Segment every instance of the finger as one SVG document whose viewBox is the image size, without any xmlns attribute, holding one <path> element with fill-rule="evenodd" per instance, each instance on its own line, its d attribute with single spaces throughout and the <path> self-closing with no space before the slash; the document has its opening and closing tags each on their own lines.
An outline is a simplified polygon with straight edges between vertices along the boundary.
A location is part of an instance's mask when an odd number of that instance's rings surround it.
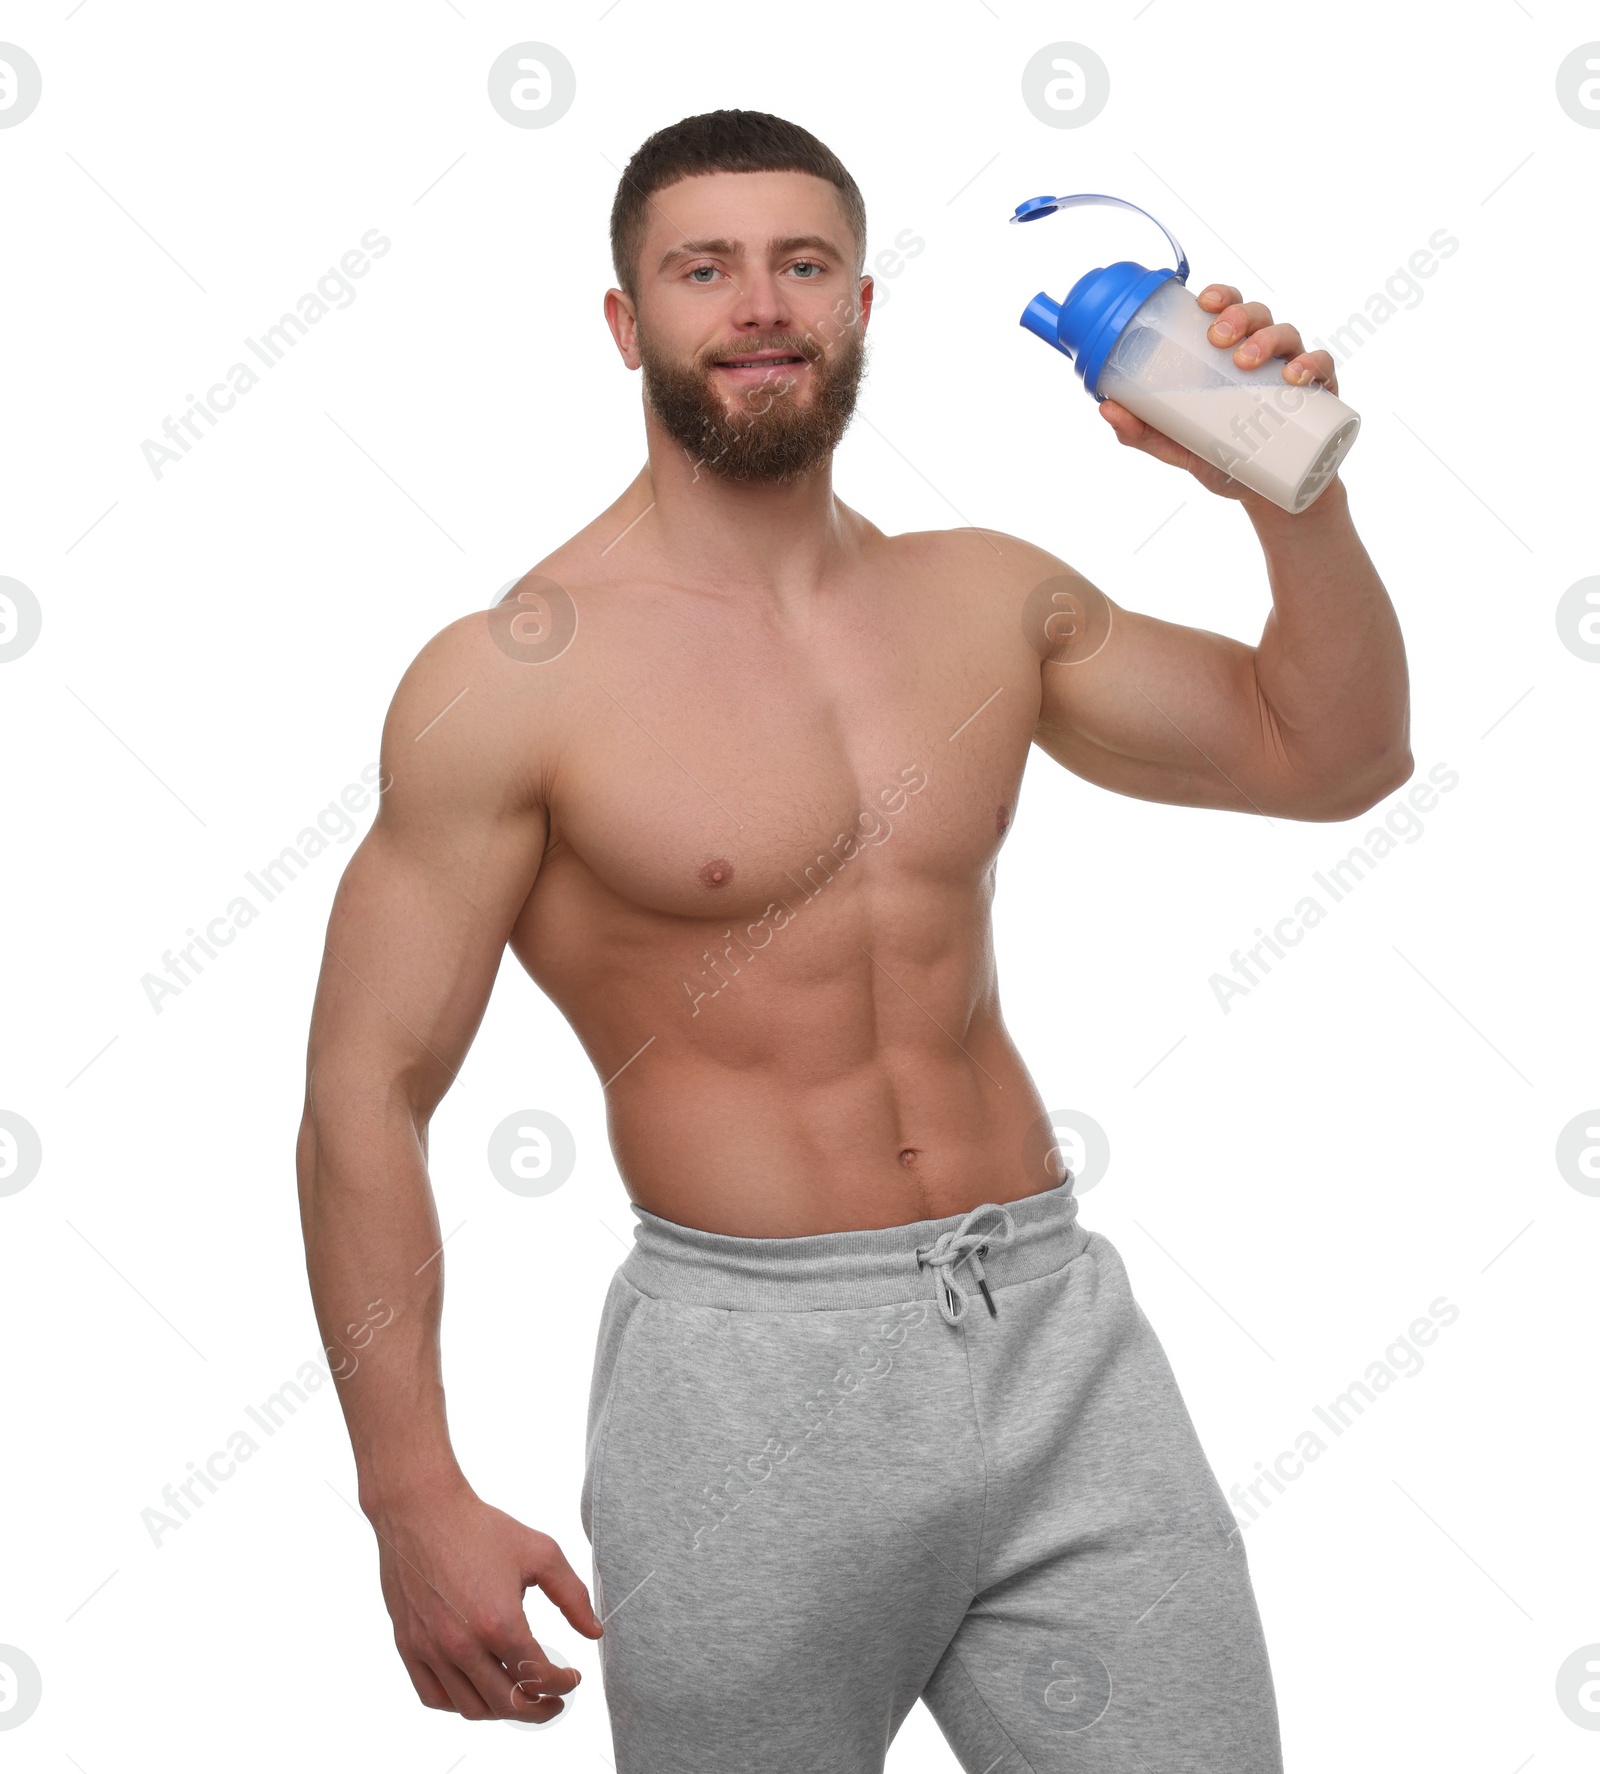
<svg viewBox="0 0 1600 1774">
<path fill-rule="evenodd" d="M 512 1689 L 513 1711 L 508 1716 L 525 1723 L 545 1723 L 558 1716 L 565 1708 L 565 1703 L 556 1696 L 539 1694 L 528 1684 L 519 1684 Z"/>
<path fill-rule="evenodd" d="M 513 1691 L 511 1698 L 520 1711 L 542 1698 L 570 1693 L 582 1679 L 579 1670 L 555 1663 L 546 1654 L 528 1629 L 526 1618 L 519 1610 L 518 1619 L 503 1632 L 485 1635 L 487 1650 L 500 1660 L 506 1673 L 505 1679 Z"/>
<path fill-rule="evenodd" d="M 464 1718 L 477 1721 L 496 1716 L 493 1708 L 465 1670 L 441 1652 L 430 1658 L 429 1667 L 448 1695 L 451 1705 Z"/>
<path fill-rule="evenodd" d="M 1234 361 L 1245 368 L 1266 362 L 1271 357 L 1293 358 L 1304 351 L 1303 341 L 1297 329 L 1290 323 L 1277 323 L 1264 326 L 1251 334 L 1234 351 Z"/>
<path fill-rule="evenodd" d="M 1302 353 L 1284 364 L 1283 377 L 1293 383 L 1304 384 L 1314 381 L 1320 382 L 1331 392 L 1337 392 L 1335 365 L 1331 354 L 1326 349 Z"/>
<path fill-rule="evenodd" d="M 545 1685 L 531 1669 L 515 1672 L 509 1671 L 489 1645 L 490 1634 L 484 1634 L 483 1642 L 457 1657 L 457 1666 L 487 1711 L 467 1716 L 507 1719 L 518 1718 L 539 1723 L 561 1709 L 545 1691 Z M 568 1688 L 576 1685 L 575 1673 L 557 1672 L 540 1656 L 537 1666 L 549 1675 L 553 1686 L 558 1679 Z"/>
<path fill-rule="evenodd" d="M 1099 403 L 1099 410 L 1104 419 L 1111 425 L 1120 442 L 1131 445 L 1137 445 L 1149 428 L 1147 424 L 1119 403 L 1109 397 Z"/>
<path fill-rule="evenodd" d="M 1207 335 L 1212 343 L 1223 346 L 1232 344 L 1271 324 L 1270 310 L 1260 302 L 1245 303 L 1235 302 L 1223 308 L 1212 322 Z"/>
<path fill-rule="evenodd" d="M 453 1703 L 448 1693 L 428 1665 L 421 1660 L 402 1654 L 402 1661 L 423 1704 L 433 1709 L 454 1710 Z"/>
<path fill-rule="evenodd" d="M 514 1660 L 510 1666 L 515 1672 L 515 1679 L 524 1696 L 559 1697 L 573 1691 L 581 1682 L 581 1672 L 574 1668 L 562 1666 L 552 1661 L 535 1642 L 530 1641 L 531 1655 Z"/>
<path fill-rule="evenodd" d="M 545 1535 L 531 1533 L 529 1539 L 523 1575 L 524 1584 L 535 1583 L 578 1631 L 591 1638 L 602 1637 L 603 1627 L 593 1608 L 587 1587 L 572 1568 L 554 1540 Z"/>
<path fill-rule="evenodd" d="M 573 1691 L 581 1680 L 581 1672 L 554 1663 L 531 1638 L 527 1648 L 531 1654 L 511 1661 L 509 1666 L 515 1676 L 513 1699 L 521 1712 L 536 1707 L 545 1709 L 541 1716 L 553 1716 L 562 1709 L 560 1697 Z"/>
<path fill-rule="evenodd" d="M 1197 300 L 1206 309 L 1221 310 L 1242 300 L 1241 292 L 1234 287 L 1218 284 L 1212 284 L 1200 291 Z"/>
</svg>

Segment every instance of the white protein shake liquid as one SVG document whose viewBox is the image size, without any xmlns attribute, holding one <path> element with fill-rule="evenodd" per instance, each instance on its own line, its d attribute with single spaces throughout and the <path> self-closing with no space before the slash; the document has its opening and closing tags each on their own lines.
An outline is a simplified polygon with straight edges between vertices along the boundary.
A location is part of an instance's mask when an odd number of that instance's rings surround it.
<svg viewBox="0 0 1600 1774">
<path fill-rule="evenodd" d="M 1281 391 L 1243 384 L 1197 389 L 1164 391 L 1133 383 L 1120 392 L 1109 384 L 1120 379 L 1102 375 L 1099 392 L 1119 401 L 1146 422 L 1285 510 L 1298 513 L 1324 489 L 1353 441 L 1360 422 L 1354 412 L 1325 389 L 1297 386 L 1280 380 Z"/>
</svg>

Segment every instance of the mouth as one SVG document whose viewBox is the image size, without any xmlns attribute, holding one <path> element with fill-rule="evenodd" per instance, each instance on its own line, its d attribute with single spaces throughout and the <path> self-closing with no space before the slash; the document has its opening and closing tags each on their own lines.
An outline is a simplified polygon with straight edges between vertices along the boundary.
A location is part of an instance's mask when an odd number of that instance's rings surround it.
<svg viewBox="0 0 1600 1774">
<path fill-rule="evenodd" d="M 776 351 L 737 355 L 714 361 L 713 368 L 739 381 L 756 381 L 777 370 L 793 372 L 809 367 L 807 359 L 797 354 Z"/>
</svg>

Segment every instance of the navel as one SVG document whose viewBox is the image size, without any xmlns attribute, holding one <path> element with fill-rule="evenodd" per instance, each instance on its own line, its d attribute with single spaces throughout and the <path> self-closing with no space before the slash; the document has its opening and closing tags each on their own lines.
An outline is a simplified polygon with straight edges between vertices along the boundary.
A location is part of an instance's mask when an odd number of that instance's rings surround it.
<svg viewBox="0 0 1600 1774">
<path fill-rule="evenodd" d="M 706 862 L 698 872 L 698 879 L 701 885 L 712 890 L 724 887 L 732 880 L 734 873 L 734 864 L 726 858 L 719 858 Z"/>
<path fill-rule="evenodd" d="M 901 1150 L 898 1155 L 900 1163 L 907 1168 L 914 1166 L 921 1154 L 918 1148 L 908 1147 Z"/>
</svg>

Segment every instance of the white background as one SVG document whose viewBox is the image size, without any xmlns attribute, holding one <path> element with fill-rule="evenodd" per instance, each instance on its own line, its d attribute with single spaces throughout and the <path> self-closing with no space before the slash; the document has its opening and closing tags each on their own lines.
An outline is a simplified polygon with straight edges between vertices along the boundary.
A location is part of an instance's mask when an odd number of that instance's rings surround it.
<svg viewBox="0 0 1600 1774">
<path fill-rule="evenodd" d="M 1596 666 L 1561 644 L 1556 601 L 1597 566 L 1593 542 L 1594 174 L 1600 139 L 1556 103 L 1556 68 L 1597 31 L 1592 10 L 1547 0 L 1381 10 L 968 2 L 749 9 L 683 4 L 148 5 L 62 0 L 0 8 L 0 31 L 43 69 L 37 112 L 0 136 L 4 573 L 29 585 L 44 611 L 39 643 L 0 671 L 7 855 L 1 1105 L 38 1129 L 43 1167 L 0 1205 L 6 1428 L 0 1634 L 41 1668 L 43 1704 L 3 1747 L 17 1770 L 313 1766 L 597 1769 L 610 1755 L 595 1648 L 561 1623 L 548 1639 L 587 1679 L 540 1741 L 421 1707 L 395 1654 L 337 1401 L 327 1385 L 158 1548 L 140 1518 L 317 1353 L 292 1175 L 307 1022 L 329 904 L 355 835 L 322 856 L 158 1015 L 140 981 L 360 775 L 398 676 L 430 634 L 495 593 L 613 498 L 644 460 L 640 396 L 603 323 L 608 214 L 620 168 L 649 132 L 725 104 L 779 112 L 823 137 L 864 189 L 873 256 L 909 228 L 926 248 L 879 285 L 869 377 L 835 467 L 840 496 L 889 531 L 982 523 L 1050 547 L 1128 606 L 1255 641 L 1269 604 L 1262 560 L 1242 511 L 1111 437 L 1068 365 L 1017 326 L 1025 302 L 1114 257 L 1164 263 L 1148 223 L 1100 210 L 1009 229 L 1011 208 L 1038 192 L 1110 191 L 1154 211 L 1188 248 L 1192 287 L 1229 280 L 1316 339 L 1360 309 L 1441 228 L 1460 242 L 1340 370 L 1364 428 L 1344 471 L 1355 520 L 1400 612 L 1411 660 L 1414 785 L 1445 766 L 1460 780 L 1271 974 L 1223 1013 L 1209 982 L 1407 795 L 1346 826 L 1177 809 L 1098 792 L 1036 753 L 1001 868 L 996 930 L 1007 1019 L 1048 1100 L 1105 1128 L 1112 1162 L 1082 1212 L 1122 1250 L 1225 1488 L 1256 1477 L 1441 1295 L 1460 1311 L 1427 1354 L 1245 1530 L 1293 1769 L 1588 1770 L 1600 1741 L 1557 1706 L 1557 1668 L 1600 1634 L 1594 1519 L 1595 1269 L 1600 1203 L 1561 1175 L 1556 1136 L 1600 1100 L 1592 1017 Z M 433 1176 L 447 1243 L 446 1376 L 457 1451 L 479 1493 L 557 1538 L 588 1577 L 577 1508 L 593 1330 L 632 1218 L 606 1148 L 601 1087 L 562 1019 L 510 962 L 469 1060 L 433 1125 Z M 373 227 L 393 241 L 357 292 L 158 480 L 141 445 Z M 543 1200 L 509 1194 L 484 1161 L 490 1129 L 529 1107 L 557 1112 L 577 1134 L 576 1174 Z M 529 38 L 557 45 L 577 70 L 577 102 L 550 128 L 514 129 L 486 101 L 489 63 Z M 1110 68 L 1110 102 L 1083 127 L 1047 127 L 1021 101 L 1024 64 L 1061 38 L 1088 43 Z M 889 1753 L 897 1774 L 956 1765 L 921 1707 Z"/>
</svg>

